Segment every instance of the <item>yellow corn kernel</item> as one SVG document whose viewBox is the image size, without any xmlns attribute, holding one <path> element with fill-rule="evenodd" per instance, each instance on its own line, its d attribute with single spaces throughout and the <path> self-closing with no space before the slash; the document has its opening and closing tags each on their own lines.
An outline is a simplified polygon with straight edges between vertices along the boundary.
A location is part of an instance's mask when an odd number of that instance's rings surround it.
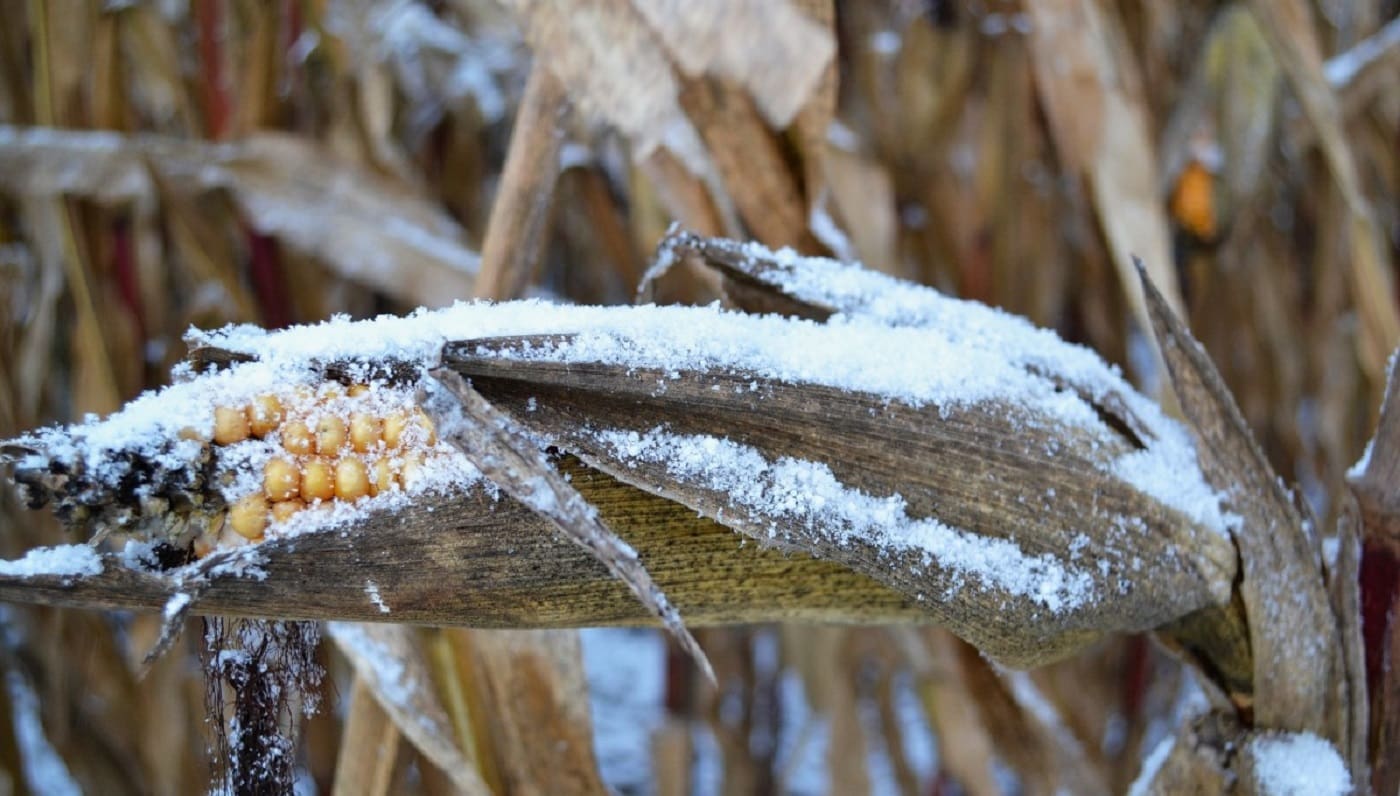
<svg viewBox="0 0 1400 796">
<path fill-rule="evenodd" d="M 265 394 L 255 398 L 248 412 L 250 419 L 250 430 L 253 436 L 260 438 L 265 437 L 280 425 L 284 417 L 283 409 L 280 401 L 275 395 Z"/>
<path fill-rule="evenodd" d="M 272 519 L 276 522 L 284 522 L 299 512 L 306 508 L 306 504 L 301 500 L 295 498 L 274 503 L 271 508 Z"/>
<path fill-rule="evenodd" d="M 366 394 L 371 390 L 368 384 L 353 384 L 348 388 L 347 393 L 348 397 L 354 398 L 362 396 Z"/>
<path fill-rule="evenodd" d="M 1198 161 L 1192 160 L 1180 176 L 1170 201 L 1170 210 L 1179 224 L 1197 237 L 1207 241 L 1215 238 L 1217 230 L 1214 176 Z"/>
<path fill-rule="evenodd" d="M 374 496 L 394 489 L 396 485 L 396 475 L 388 457 L 380 457 L 371 468 L 370 477 L 369 495 Z"/>
<path fill-rule="evenodd" d="M 308 455 L 314 453 L 315 447 L 315 438 L 305 422 L 298 420 L 292 420 L 282 425 L 280 432 L 283 447 L 290 453 L 297 455 Z"/>
<path fill-rule="evenodd" d="M 404 412 L 393 412 L 384 419 L 382 429 L 382 436 L 386 447 L 390 449 L 398 448 L 408 424 L 409 418 Z"/>
<path fill-rule="evenodd" d="M 295 463 L 287 458 L 277 457 L 268 461 L 264 467 L 264 491 L 267 498 L 273 501 L 286 501 L 299 495 L 301 474 Z"/>
<path fill-rule="evenodd" d="M 423 476 L 423 467 L 425 460 L 423 454 L 414 451 L 401 459 L 399 465 L 399 480 L 405 489 L 412 489 Z"/>
<path fill-rule="evenodd" d="M 321 417 L 316 426 L 316 442 L 317 452 L 323 455 L 332 454 L 344 446 L 346 439 L 346 424 L 339 416 L 327 414 Z"/>
<path fill-rule="evenodd" d="M 266 527 L 268 515 L 268 507 L 267 502 L 263 495 L 255 493 L 242 498 L 229 509 L 229 523 L 233 530 L 241 536 L 249 540 L 257 540 L 261 538 Z"/>
<path fill-rule="evenodd" d="M 364 453 L 376 448 L 383 435 L 383 422 L 368 413 L 358 412 L 351 416 L 349 426 L 349 437 L 352 448 L 357 452 Z"/>
<path fill-rule="evenodd" d="M 315 458 L 306 462 L 302 467 L 300 492 L 302 500 L 309 503 L 318 500 L 329 500 L 335 496 L 335 478 L 333 468 L 328 459 L 320 458 Z"/>
<path fill-rule="evenodd" d="M 369 491 L 369 479 L 367 469 L 363 461 L 353 457 L 345 457 L 338 462 L 335 469 L 335 494 L 338 499 L 352 501 L 365 496 Z"/>
<path fill-rule="evenodd" d="M 193 427 L 186 426 L 180 429 L 178 433 L 178 439 L 190 441 L 205 441 L 206 437 Z"/>
<path fill-rule="evenodd" d="M 437 441 L 437 437 L 434 423 L 424 411 L 421 407 L 415 407 L 414 414 L 416 423 L 423 431 L 423 440 L 427 446 L 435 445 Z"/>
<path fill-rule="evenodd" d="M 214 440 L 217 444 L 226 445 L 240 442 L 248 438 L 250 430 L 247 413 L 243 407 L 220 407 L 215 408 Z"/>
</svg>

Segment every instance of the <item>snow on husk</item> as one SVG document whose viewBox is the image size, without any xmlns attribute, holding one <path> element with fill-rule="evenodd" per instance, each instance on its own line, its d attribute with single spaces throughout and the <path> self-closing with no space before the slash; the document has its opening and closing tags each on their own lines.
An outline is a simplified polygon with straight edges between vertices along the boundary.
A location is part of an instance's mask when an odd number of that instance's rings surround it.
<svg viewBox="0 0 1400 796">
<path fill-rule="evenodd" d="M 1093 397 L 1117 397 L 1142 422 L 1147 448 L 1103 465 L 1105 470 L 1204 526 L 1225 534 L 1229 524 L 1217 494 L 1203 480 L 1188 433 L 1132 388 L 1091 350 L 1068 343 L 1020 318 L 846 264 L 745 245 L 746 252 L 785 264 L 784 289 L 839 309 L 827 323 L 733 312 L 717 307 L 574 307 L 541 302 L 459 303 L 447 309 L 355 322 L 345 318 L 270 333 L 248 325 L 190 334 L 191 342 L 255 354 L 259 359 L 143 395 L 106 420 L 91 419 L 75 429 L 42 431 L 32 436 L 48 456 L 82 458 L 93 473 L 117 466 L 112 453 L 123 449 L 174 462 L 193 453 L 195 443 L 178 442 L 181 429 L 211 430 L 213 406 L 245 402 L 257 395 L 319 380 L 316 362 L 402 360 L 426 369 L 437 364 L 444 342 L 521 335 L 570 335 L 554 342 L 480 349 L 483 355 L 574 363 L 607 363 L 662 371 L 676 378 L 684 371 L 723 372 L 788 384 L 813 384 L 871 394 L 917 407 L 1000 406 L 1018 422 L 1059 423 L 1109 439 L 1115 434 L 1077 394 L 1056 387 L 1055 379 Z M 893 544 L 927 547 L 933 556 L 956 556 L 969 571 L 1034 596 L 1048 607 L 1069 607 L 1080 593 L 1078 576 L 1022 554 L 1009 543 L 975 539 L 963 531 L 905 517 L 900 496 L 868 496 L 844 489 L 820 463 L 752 461 L 738 450 L 728 466 L 715 468 L 715 480 L 744 480 L 732 467 L 750 464 L 769 474 L 770 491 L 749 488 L 740 494 L 750 508 L 774 516 L 793 515 L 794 489 L 836 498 L 834 510 L 815 518 L 839 522 L 850 533 L 881 533 Z M 460 455 L 440 474 L 439 487 L 473 482 L 476 472 Z M 433 388 L 425 376 L 419 386 Z"/>
<path fill-rule="evenodd" d="M 1256 774 L 1262 793 L 1268 796 L 1342 796 L 1352 791 L 1351 777 L 1345 764 L 1334 747 L 1325 740 L 1311 733 L 1303 733 L 1258 736 L 1250 742 L 1248 749 L 1253 756 Z"/>
<path fill-rule="evenodd" d="M 32 549 L 23 558 L 11 561 L 0 561 L 0 576 L 55 576 L 72 577 L 93 576 L 103 573 L 102 559 L 93 548 L 84 544 L 74 544 Z"/>
<path fill-rule="evenodd" d="M 590 434 L 623 462 L 663 463 L 672 476 L 687 482 L 701 477 L 710 488 L 727 493 L 735 507 L 766 519 L 771 538 L 779 533 L 776 523 L 821 534 L 846 547 L 856 537 L 878 542 L 882 549 L 892 551 L 925 551 L 927 560 L 964 575 L 975 576 L 983 583 L 1033 600 L 1055 613 L 1083 606 L 1093 595 L 1093 580 L 1086 571 L 1065 568 L 1052 554 L 1027 555 L 1012 541 L 974 535 L 929 518 L 910 518 L 904 498 L 898 496 L 876 497 L 843 485 L 825 464 L 785 457 L 772 462 L 755 448 L 712 436 L 672 434 L 658 428 L 646 433 L 597 429 Z"/>
</svg>

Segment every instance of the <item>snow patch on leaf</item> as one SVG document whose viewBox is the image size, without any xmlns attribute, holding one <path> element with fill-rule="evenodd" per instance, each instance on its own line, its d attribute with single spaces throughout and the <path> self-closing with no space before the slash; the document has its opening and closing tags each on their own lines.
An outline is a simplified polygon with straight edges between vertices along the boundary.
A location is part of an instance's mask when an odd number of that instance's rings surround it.
<svg viewBox="0 0 1400 796">
<path fill-rule="evenodd" d="M 982 584 L 1028 598 L 1055 613 L 1073 611 L 1093 599 L 1093 580 L 1088 573 L 1066 566 L 1051 554 L 1028 555 L 1010 540 L 978 536 L 929 518 L 910 518 L 905 499 L 898 495 L 874 496 L 842 484 L 826 464 L 786 457 L 771 461 L 755 448 L 714 436 L 673 434 L 659 427 L 644 434 L 629 431 L 593 430 L 590 434 L 624 462 L 634 461 L 664 465 L 670 475 L 727 495 L 733 506 L 759 522 L 767 521 L 774 539 L 794 528 L 831 539 L 839 547 L 861 540 L 882 549 L 923 552 L 940 566 L 978 579 Z"/>
<path fill-rule="evenodd" d="M 103 570 L 102 558 L 91 546 L 84 544 L 74 544 L 32 549 L 21 559 L 0 562 L 0 575 L 14 577 L 47 576 L 80 577 L 100 575 Z"/>
<path fill-rule="evenodd" d="M 1312 733 L 1305 732 L 1296 734 L 1264 735 L 1252 740 L 1248 748 L 1254 759 L 1256 776 L 1262 792 L 1266 796 L 1342 796 L 1352 791 L 1352 781 L 1346 765 L 1334 747 L 1325 740 Z"/>
</svg>

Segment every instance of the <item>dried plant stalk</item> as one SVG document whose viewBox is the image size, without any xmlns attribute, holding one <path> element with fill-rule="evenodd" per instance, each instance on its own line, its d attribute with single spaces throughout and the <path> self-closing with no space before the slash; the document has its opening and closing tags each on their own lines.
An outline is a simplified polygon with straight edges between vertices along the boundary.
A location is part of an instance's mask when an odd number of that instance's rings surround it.
<svg viewBox="0 0 1400 796">
<path fill-rule="evenodd" d="M 539 255 L 547 238 L 548 222 L 560 166 L 559 153 L 563 135 L 563 115 L 569 108 L 560 82 L 542 65 L 537 64 L 532 70 L 515 124 L 497 198 L 493 205 L 483 246 L 481 266 L 474 288 L 475 297 L 500 300 L 519 297 L 531 281 Z"/>
</svg>

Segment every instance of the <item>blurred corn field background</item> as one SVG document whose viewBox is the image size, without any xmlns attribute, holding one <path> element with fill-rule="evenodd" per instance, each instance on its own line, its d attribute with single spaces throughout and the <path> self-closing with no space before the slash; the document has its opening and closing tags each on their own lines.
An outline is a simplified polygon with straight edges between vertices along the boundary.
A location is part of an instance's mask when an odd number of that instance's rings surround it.
<svg viewBox="0 0 1400 796">
<path fill-rule="evenodd" d="M 168 379 L 186 329 L 247 322 L 269 327 L 527 294 L 580 303 L 629 303 L 668 225 L 847 259 L 1021 314 L 1118 362 L 1149 395 L 1162 391 L 1130 259 L 1138 254 L 1215 359 L 1277 471 L 1297 482 L 1325 528 L 1375 422 L 1387 357 L 1400 337 L 1393 269 L 1400 242 L 1400 4 L 1392 0 L 1215 2 L 1080 0 L 788 2 L 349 0 L 6 3 L 0 46 L 0 435 L 103 412 Z M 321 713 L 303 724 L 299 768 L 306 793 L 447 793 L 483 785 L 495 792 L 794 793 L 1120 793 L 1198 694 L 1179 664 L 1143 637 L 1117 639 L 1077 658 L 1027 674 L 1002 670 L 944 631 L 926 628 L 767 626 L 700 631 L 721 686 L 713 691 L 655 630 L 616 630 L 577 632 L 337 628 L 317 654 L 328 669 Z M 1 606 L 0 793 L 52 788 L 60 764 L 84 792 L 182 794 L 208 788 L 210 742 L 197 626 L 144 676 L 140 662 L 160 631 L 159 617 Z M 64 540 L 56 522 L 0 491 L 0 554 Z M 385 712 L 362 673 L 367 648 L 400 660 L 422 713 Z M 651 286 L 655 301 L 705 303 L 719 297 L 711 276 L 678 268 Z"/>
</svg>

